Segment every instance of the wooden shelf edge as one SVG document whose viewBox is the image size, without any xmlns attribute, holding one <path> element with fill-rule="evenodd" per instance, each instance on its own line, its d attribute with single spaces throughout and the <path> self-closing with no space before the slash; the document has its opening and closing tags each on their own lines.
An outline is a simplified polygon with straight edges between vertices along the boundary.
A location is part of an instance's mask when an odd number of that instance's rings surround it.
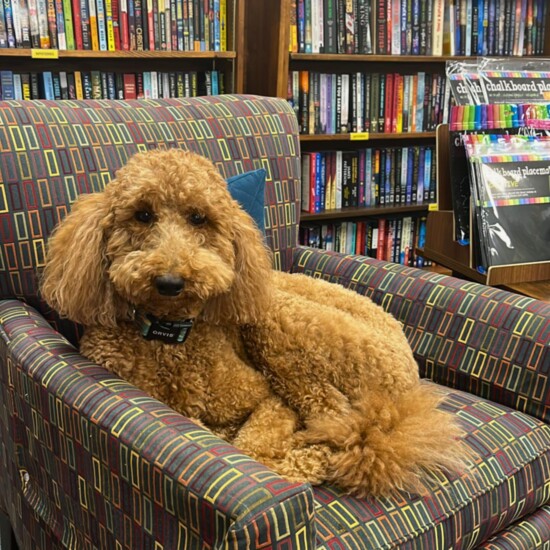
<svg viewBox="0 0 550 550">
<path fill-rule="evenodd" d="M 316 213 L 300 212 L 300 222 L 309 221 L 317 222 L 315 221 L 344 219 L 379 216 L 387 214 L 394 215 L 419 212 L 427 212 L 429 207 L 426 203 L 419 205 L 391 206 L 367 207 L 353 207 Z"/>
<path fill-rule="evenodd" d="M 359 54 L 349 54 L 303 53 L 291 53 L 290 56 L 291 61 L 331 61 L 368 62 L 415 63 L 441 63 L 448 60 L 467 60 L 473 58 L 466 56 L 432 56 L 410 55 L 399 55 Z"/>
<path fill-rule="evenodd" d="M 181 51 L 140 51 L 128 50 L 106 51 L 76 50 L 42 50 L 46 52 L 57 51 L 58 59 L 77 58 L 101 58 L 112 59 L 116 58 L 139 59 L 160 59 L 164 58 L 173 59 L 235 59 L 237 53 L 233 51 L 219 52 L 205 51 L 207 52 Z M 0 50 L 0 58 L 7 57 L 25 57 L 32 58 L 32 49 L 6 49 L 4 48 Z M 46 58 L 52 60 L 57 58 Z"/>
<path fill-rule="evenodd" d="M 417 139 L 421 138 L 428 139 L 434 139 L 436 136 L 436 132 L 404 132 L 400 133 L 368 133 L 368 137 L 362 138 L 352 138 L 352 134 L 300 134 L 300 142 L 325 141 L 355 141 L 392 140 L 396 140 Z"/>
<path fill-rule="evenodd" d="M 451 257 L 433 249 L 425 246 L 423 249 L 423 256 L 435 262 L 448 268 L 458 276 L 462 275 L 473 281 L 483 284 L 487 284 L 487 276 L 482 274 Z"/>
</svg>

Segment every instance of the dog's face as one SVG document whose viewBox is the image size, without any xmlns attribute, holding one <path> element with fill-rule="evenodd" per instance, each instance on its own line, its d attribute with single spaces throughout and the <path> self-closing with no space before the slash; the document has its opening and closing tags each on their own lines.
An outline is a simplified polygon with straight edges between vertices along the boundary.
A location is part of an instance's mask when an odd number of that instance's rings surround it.
<svg viewBox="0 0 550 550">
<path fill-rule="evenodd" d="M 195 317 L 200 313 L 205 302 L 211 298 L 228 292 L 235 279 L 236 252 L 233 246 L 236 211 L 225 183 L 209 162 L 205 158 L 167 152 L 135 158 L 117 174 L 117 179 L 109 190 L 114 221 L 107 235 L 106 252 L 109 263 L 108 275 L 117 293 L 130 303 L 160 317 L 183 316 Z"/>
<path fill-rule="evenodd" d="M 223 322 L 220 316 L 246 321 L 251 308 L 266 295 L 263 289 L 269 268 L 269 259 L 258 232 L 252 221 L 231 197 L 224 181 L 210 161 L 197 155 L 174 149 L 152 151 L 136 155 L 120 170 L 104 192 L 80 199 L 50 241 L 42 289 L 44 295 L 51 305 L 72 319 L 87 324 L 109 324 L 128 317 L 135 307 L 162 318 L 180 319 L 203 315 Z M 71 289 L 79 284 L 74 277 L 90 277 L 90 283 L 103 289 L 97 294 L 93 288 L 81 288 L 89 297 L 76 299 Z M 112 309 L 114 313 L 107 323 L 108 315 L 82 313 L 90 307 L 98 312 Z M 72 280 L 60 271 L 73 271 Z"/>
</svg>

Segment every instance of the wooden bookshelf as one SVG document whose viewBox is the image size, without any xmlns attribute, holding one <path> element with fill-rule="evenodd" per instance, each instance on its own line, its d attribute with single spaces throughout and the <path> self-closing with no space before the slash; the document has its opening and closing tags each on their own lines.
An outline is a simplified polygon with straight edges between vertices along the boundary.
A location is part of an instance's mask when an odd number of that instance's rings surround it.
<svg viewBox="0 0 550 550">
<path fill-rule="evenodd" d="M 43 73 L 44 71 L 59 72 L 92 71 L 129 73 L 158 72 L 174 72 L 209 71 L 216 70 L 224 74 L 225 93 L 244 93 L 245 53 L 246 0 L 226 0 L 226 51 L 189 51 L 156 49 L 101 51 L 86 49 L 72 49 L 6 48 L 0 48 L 0 70 L 18 73 Z"/>
<path fill-rule="evenodd" d="M 406 56 L 314 53 L 289 53 L 291 0 L 274 0 L 269 2 L 248 2 L 246 8 L 248 19 L 257 23 L 246 27 L 246 64 L 245 88 L 248 93 L 288 98 L 289 70 L 305 70 L 331 73 L 368 72 L 431 71 L 442 75 L 447 58 L 431 56 Z M 382 148 L 435 144 L 435 131 L 394 133 L 376 132 L 349 134 L 300 134 L 302 152 L 341 150 L 348 151 L 373 147 Z M 326 223 L 372 219 L 383 217 L 426 216 L 429 205 L 411 204 L 403 206 L 351 207 L 317 213 L 300 212 L 300 221 L 305 224 Z"/>
<path fill-rule="evenodd" d="M 290 61 L 321 62 L 346 62 L 391 63 L 397 62 L 394 55 L 359 54 L 329 54 L 317 53 L 313 54 L 297 53 L 290 53 Z M 472 57 L 460 56 L 438 56 L 416 55 L 399 55 L 397 63 L 407 63 L 420 64 L 431 63 L 439 65 L 443 62 L 454 60 L 468 60 Z"/>
<path fill-rule="evenodd" d="M 291 7 L 297 3 L 290 0 L 271 0 L 267 2 L 248 2 L 246 6 L 246 17 L 255 24 L 246 26 L 246 58 L 245 91 L 249 93 L 287 98 L 291 87 L 289 71 L 305 71 L 334 74 L 359 72 L 370 73 L 393 73 L 408 74 L 420 72 L 444 75 L 446 63 L 452 60 L 469 60 L 477 58 L 477 53 L 471 56 L 457 55 L 411 55 L 324 53 L 289 52 L 291 14 Z M 303 153 L 308 152 L 338 150 L 347 151 L 370 147 L 402 147 L 416 145 L 436 145 L 436 131 L 421 132 L 383 133 L 373 132 L 366 135 L 336 134 L 301 134 L 300 141 Z M 362 218 L 376 218 L 382 216 L 401 216 L 413 213 L 426 214 L 427 207 L 420 211 L 416 206 L 377 208 L 350 208 L 316 214 L 301 212 L 301 221 L 307 223 L 354 220 Z M 446 242 L 440 244 L 438 259 L 431 257 L 435 261 L 461 264 L 460 256 L 465 252 Z M 544 47 L 544 55 L 550 56 L 550 10 L 548 10 Z M 379 6 L 379 0 L 371 0 L 372 26 L 371 41 L 376 41 L 374 22 L 375 11 Z M 440 211 L 449 198 L 445 196 L 446 191 L 440 185 L 438 192 L 443 194 L 437 199 Z M 473 269 L 469 274 L 473 280 L 488 281 Z M 445 229 L 438 228 L 431 238 L 442 239 Z M 429 216 L 438 216 L 438 212 L 431 212 Z"/>
<path fill-rule="evenodd" d="M 160 51 L 150 50 L 144 51 L 128 50 L 106 51 L 78 50 L 46 50 L 44 51 L 54 52 L 58 59 L 111 59 L 115 58 L 132 59 L 195 59 L 203 60 L 224 59 L 235 59 L 237 55 L 236 51 L 226 51 L 222 52 L 210 51 L 199 52 L 189 51 Z M 35 53 L 40 52 L 45 50 L 24 48 L 17 49 L 0 49 L 0 60 L 4 58 L 18 58 L 45 59 L 39 57 L 35 58 Z"/>
<path fill-rule="evenodd" d="M 351 134 L 304 134 L 300 135 L 300 141 L 304 143 L 309 142 L 315 142 L 315 143 L 327 141 L 351 141 L 355 142 L 376 141 L 398 141 L 414 139 L 419 139 L 434 140 L 436 133 L 434 132 L 407 132 L 403 133 L 368 133 L 368 136 L 363 137 L 360 133 L 355 135 Z"/>
</svg>

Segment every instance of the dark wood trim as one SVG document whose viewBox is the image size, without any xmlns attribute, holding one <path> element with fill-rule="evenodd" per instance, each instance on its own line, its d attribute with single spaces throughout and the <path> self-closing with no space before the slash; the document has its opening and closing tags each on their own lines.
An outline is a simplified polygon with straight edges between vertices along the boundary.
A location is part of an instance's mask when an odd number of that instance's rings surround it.
<svg viewBox="0 0 550 550">
<path fill-rule="evenodd" d="M 366 133 L 369 135 L 363 139 L 351 139 L 352 135 L 350 134 L 304 134 L 300 135 L 300 141 L 303 142 L 330 141 L 357 141 L 386 140 L 404 140 L 425 138 L 428 139 L 432 139 L 436 137 L 436 132 L 411 132 L 409 133 Z"/>
<path fill-rule="evenodd" d="M 63 59 L 79 58 L 80 59 L 111 59 L 115 58 L 132 59 L 205 59 L 235 59 L 238 54 L 234 51 L 221 52 L 169 51 L 130 51 L 126 50 L 108 51 L 74 50 L 57 50 L 58 58 Z M 5 58 L 32 58 L 32 49 L 0 49 L 0 59 Z M 48 58 L 48 60 L 54 60 L 54 58 Z M 40 60 L 45 60 L 45 58 L 40 58 Z M 50 50 L 40 50 L 43 51 L 52 51 Z"/>
<path fill-rule="evenodd" d="M 245 89 L 247 93 L 287 98 L 288 68 L 289 64 L 290 16 L 290 0 L 250 0 L 246 3 L 245 54 L 246 73 L 245 78 Z"/>
<path fill-rule="evenodd" d="M 363 207 L 352 207 L 316 213 L 301 212 L 300 217 L 300 221 L 309 221 L 314 222 L 328 220 L 351 219 L 387 215 L 397 215 L 409 213 L 417 213 L 427 212 L 429 207 L 426 203 L 419 205 L 393 206 Z"/>
<path fill-rule="evenodd" d="M 320 54 L 291 53 L 289 58 L 293 61 L 324 62 L 322 61 L 355 62 L 364 62 L 403 63 L 434 63 L 439 65 L 448 60 L 465 60 L 472 59 L 472 57 L 462 56 L 431 56 L 409 55 L 384 55 L 362 54 Z"/>
</svg>

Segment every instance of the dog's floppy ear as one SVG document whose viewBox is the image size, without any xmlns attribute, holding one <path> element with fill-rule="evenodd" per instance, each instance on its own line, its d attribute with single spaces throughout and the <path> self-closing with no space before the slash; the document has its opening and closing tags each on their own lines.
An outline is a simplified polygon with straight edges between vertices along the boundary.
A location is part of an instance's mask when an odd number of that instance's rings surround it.
<svg viewBox="0 0 550 550">
<path fill-rule="evenodd" d="M 74 205 L 72 210 L 53 233 L 49 240 L 45 267 L 41 276 L 40 287 L 42 296 L 60 315 L 80 324 L 111 326 L 115 324 L 116 314 L 115 300 L 112 288 L 107 276 L 107 260 L 104 248 L 104 230 L 110 217 L 108 203 L 104 193 L 95 193 L 81 196 Z"/>
<path fill-rule="evenodd" d="M 264 243 L 262 235 L 249 215 L 240 208 L 236 202 L 232 200 L 234 211 L 231 215 L 233 234 L 233 244 L 235 255 L 235 279 L 228 293 L 216 297 L 209 301 L 203 313 L 204 318 L 214 323 L 235 322 L 241 324 L 253 324 L 269 306 L 269 299 L 271 280 L 271 255 Z"/>
</svg>

